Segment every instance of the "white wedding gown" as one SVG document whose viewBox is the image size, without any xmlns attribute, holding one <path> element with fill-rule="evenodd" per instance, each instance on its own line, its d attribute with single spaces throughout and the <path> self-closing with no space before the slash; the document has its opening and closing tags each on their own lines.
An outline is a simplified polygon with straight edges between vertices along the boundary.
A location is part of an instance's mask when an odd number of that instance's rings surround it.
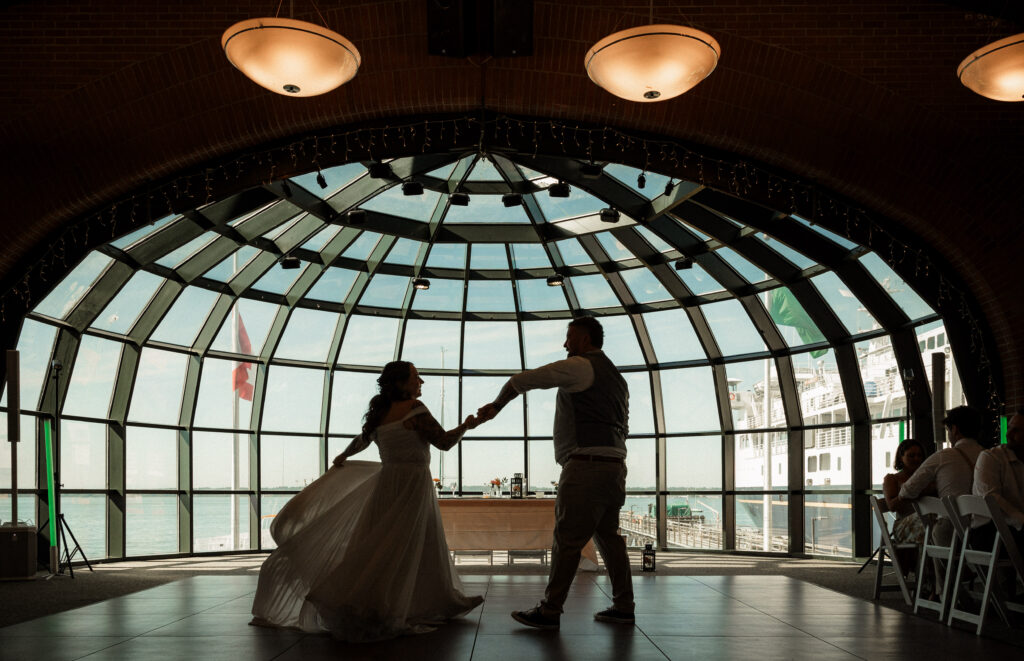
<svg viewBox="0 0 1024 661">
<path fill-rule="evenodd" d="M 380 640 L 406 634 L 429 631 L 440 622 L 466 613 L 484 601 L 481 596 L 466 596 L 450 558 L 429 466 L 429 444 L 415 431 L 404 428 L 403 421 L 427 410 L 418 405 L 404 419 L 378 427 L 373 436 L 379 447 L 382 463 L 347 460 L 341 467 L 333 467 L 289 501 L 277 515 L 269 531 L 278 545 L 262 566 L 252 612 L 252 624 L 300 629 L 309 632 L 329 632 L 336 638 L 356 642 Z"/>
</svg>

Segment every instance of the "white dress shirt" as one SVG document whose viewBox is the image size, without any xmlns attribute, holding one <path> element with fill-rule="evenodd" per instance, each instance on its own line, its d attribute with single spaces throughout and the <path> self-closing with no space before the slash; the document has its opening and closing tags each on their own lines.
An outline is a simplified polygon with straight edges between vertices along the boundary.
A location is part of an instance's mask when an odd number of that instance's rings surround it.
<svg viewBox="0 0 1024 661">
<path fill-rule="evenodd" d="M 974 439 L 962 438 L 953 447 L 944 449 L 929 456 L 900 489 L 899 496 L 904 499 L 912 500 L 920 496 L 927 486 L 934 481 L 939 499 L 948 496 L 954 497 L 971 493 L 974 480 L 975 465 L 984 448 Z"/>
<path fill-rule="evenodd" d="M 1004 512 L 1008 524 L 1020 531 L 1024 525 L 1024 465 L 1013 451 L 1005 446 L 998 446 L 982 453 L 978 460 L 974 478 L 973 494 L 982 497 L 992 494 Z M 981 525 L 985 520 L 979 521 L 977 516 L 973 526 Z"/>
</svg>

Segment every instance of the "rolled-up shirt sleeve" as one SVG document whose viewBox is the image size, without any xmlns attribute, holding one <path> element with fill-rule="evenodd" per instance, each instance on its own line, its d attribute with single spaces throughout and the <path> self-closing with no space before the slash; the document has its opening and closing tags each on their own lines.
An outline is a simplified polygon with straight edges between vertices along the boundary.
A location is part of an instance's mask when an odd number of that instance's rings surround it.
<svg viewBox="0 0 1024 661">
<path fill-rule="evenodd" d="M 993 452 L 988 451 L 980 453 L 975 469 L 974 480 L 972 492 L 975 496 L 985 497 L 991 494 L 1002 510 L 1008 523 L 1019 530 L 1024 526 L 1024 513 L 1004 497 L 1001 491 L 1010 485 L 1003 485 L 1003 467 L 999 458 L 995 456 Z"/>
<path fill-rule="evenodd" d="M 530 390 L 539 389 L 561 388 L 568 392 L 579 392 L 590 387 L 594 380 L 594 372 L 590 361 L 581 356 L 574 356 L 563 360 L 556 361 L 532 370 L 525 371 L 513 376 L 506 383 L 493 403 L 499 410 L 517 396 Z"/>
<path fill-rule="evenodd" d="M 924 461 L 907 481 L 903 483 L 898 495 L 901 499 L 910 500 L 916 499 L 925 489 L 930 483 L 934 482 L 940 462 L 940 452 L 935 452 Z"/>
</svg>

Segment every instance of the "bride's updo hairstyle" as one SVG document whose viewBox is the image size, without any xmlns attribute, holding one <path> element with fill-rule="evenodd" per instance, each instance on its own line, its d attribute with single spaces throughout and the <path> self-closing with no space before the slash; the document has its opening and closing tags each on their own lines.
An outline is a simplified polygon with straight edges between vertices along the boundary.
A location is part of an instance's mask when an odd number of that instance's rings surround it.
<svg viewBox="0 0 1024 661">
<path fill-rule="evenodd" d="M 371 398 L 368 409 L 364 417 L 362 432 L 364 438 L 368 439 L 370 434 L 374 432 L 388 411 L 392 403 L 407 400 L 411 396 L 402 389 L 410 378 L 412 363 L 405 361 L 394 361 L 385 365 L 377 380 L 378 388 L 378 394 Z"/>
</svg>

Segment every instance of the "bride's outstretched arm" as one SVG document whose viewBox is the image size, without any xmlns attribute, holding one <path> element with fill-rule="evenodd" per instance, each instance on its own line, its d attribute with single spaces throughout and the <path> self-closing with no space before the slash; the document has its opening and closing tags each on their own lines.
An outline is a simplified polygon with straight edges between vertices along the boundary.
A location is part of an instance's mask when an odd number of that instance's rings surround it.
<svg viewBox="0 0 1024 661">
<path fill-rule="evenodd" d="M 476 417 L 472 415 L 468 416 L 463 423 L 446 432 L 429 412 L 424 412 L 409 419 L 406 426 L 419 432 L 429 443 L 442 450 L 447 450 L 453 447 L 459 442 L 466 431 L 475 428 L 478 424 Z"/>
<path fill-rule="evenodd" d="M 369 440 L 364 440 L 362 433 L 353 439 L 345 450 L 333 460 L 333 466 L 339 466 L 344 463 L 345 459 L 364 450 L 369 446 L 370 442 Z"/>
</svg>

